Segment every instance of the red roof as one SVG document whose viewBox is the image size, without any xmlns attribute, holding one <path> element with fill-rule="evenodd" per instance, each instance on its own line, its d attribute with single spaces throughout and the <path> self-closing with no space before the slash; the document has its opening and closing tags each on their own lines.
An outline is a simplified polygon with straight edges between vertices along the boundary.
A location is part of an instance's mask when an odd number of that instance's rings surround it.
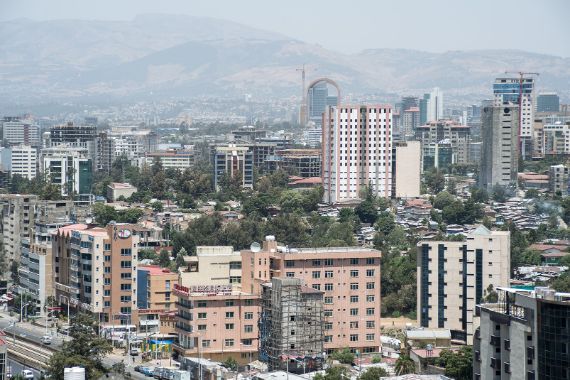
<svg viewBox="0 0 570 380">
<path fill-rule="evenodd" d="M 565 251 L 569 248 L 568 247 L 564 245 L 559 245 L 541 244 L 532 244 L 529 248 L 533 250 L 541 251 L 545 251 L 551 249 L 556 249 L 560 251 Z"/>
<path fill-rule="evenodd" d="M 295 180 L 291 182 L 289 182 L 289 185 L 310 184 L 321 184 L 322 182 L 322 178 L 320 177 L 306 177 L 308 178 L 303 178 Z"/>
<path fill-rule="evenodd" d="M 150 275 L 167 275 L 172 274 L 175 272 L 171 272 L 168 268 L 161 268 L 160 266 L 156 265 L 150 265 L 146 266 L 140 266 L 137 268 L 149 272 Z"/>
</svg>

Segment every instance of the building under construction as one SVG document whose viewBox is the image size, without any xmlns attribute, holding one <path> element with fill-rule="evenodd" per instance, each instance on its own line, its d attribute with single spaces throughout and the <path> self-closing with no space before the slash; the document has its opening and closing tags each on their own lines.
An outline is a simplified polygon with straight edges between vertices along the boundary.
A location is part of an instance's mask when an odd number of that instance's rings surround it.
<svg viewBox="0 0 570 380">
<path fill-rule="evenodd" d="M 323 292 L 303 285 L 300 278 L 274 278 L 271 283 L 262 284 L 262 308 L 259 324 L 260 344 L 259 353 L 260 359 L 267 362 L 269 371 L 284 370 L 295 373 L 303 373 L 322 369 L 323 359 L 323 345 L 324 341 L 323 330 Z"/>
</svg>

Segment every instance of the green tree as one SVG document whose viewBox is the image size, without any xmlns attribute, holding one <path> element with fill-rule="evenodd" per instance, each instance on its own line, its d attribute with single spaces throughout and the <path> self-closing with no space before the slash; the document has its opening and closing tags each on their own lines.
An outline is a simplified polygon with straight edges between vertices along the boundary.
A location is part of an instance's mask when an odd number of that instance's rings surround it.
<svg viewBox="0 0 570 380">
<path fill-rule="evenodd" d="M 315 380 L 345 380 L 350 378 L 347 367 L 341 366 L 331 366 L 325 370 L 324 374 L 318 373 L 312 378 Z"/>
<path fill-rule="evenodd" d="M 570 291 L 570 271 L 566 271 L 558 277 L 552 280 L 551 284 L 552 288 L 559 292 L 569 293 Z"/>
<path fill-rule="evenodd" d="M 47 373 L 51 379 L 58 380 L 63 380 L 64 368 L 68 367 L 79 366 L 84 367 L 88 378 L 92 379 L 100 377 L 105 371 L 102 361 L 105 356 L 112 352 L 112 347 L 105 339 L 96 335 L 97 325 L 92 317 L 86 314 L 80 313 L 71 321 L 71 326 L 69 330 L 69 334 L 72 339 L 63 343 L 60 350 L 53 353 L 48 363 Z"/>
<path fill-rule="evenodd" d="M 504 202 L 508 199 L 507 192 L 505 187 L 500 185 L 494 185 L 492 191 L 492 198 L 497 202 Z"/>
<path fill-rule="evenodd" d="M 442 210 L 447 206 L 448 206 L 452 204 L 456 201 L 456 197 L 446 191 L 441 191 L 441 192 L 437 194 L 433 200 L 433 207 L 437 209 Z"/>
<path fill-rule="evenodd" d="M 354 355 L 350 350 L 349 348 L 342 348 L 344 349 L 334 351 L 331 356 L 331 358 L 338 361 L 343 364 L 352 364 L 354 361 L 355 356 Z"/>
<path fill-rule="evenodd" d="M 358 380 L 378 380 L 382 377 L 388 377 L 389 375 L 386 370 L 380 367 L 369 367 L 363 374 L 359 376 Z"/>
<path fill-rule="evenodd" d="M 472 366 L 473 354 L 471 346 L 463 346 L 458 351 L 454 351 L 446 349 L 442 350 L 437 361 L 437 364 L 445 368 L 445 375 L 458 380 L 470 380 L 473 376 L 473 368 Z"/>
<path fill-rule="evenodd" d="M 431 191 L 432 194 L 437 194 L 442 191 L 445 187 L 445 178 L 443 174 L 440 170 L 434 168 L 424 174 L 424 181 L 426 185 Z"/>
<path fill-rule="evenodd" d="M 154 212 L 162 212 L 163 210 L 163 206 L 162 202 L 158 201 L 151 203 L 151 206 Z"/>
<path fill-rule="evenodd" d="M 228 357 L 223 363 L 222 361 L 222 366 L 232 371 L 237 371 L 238 367 L 238 362 L 232 357 Z"/>
<path fill-rule="evenodd" d="M 164 268 L 168 268 L 170 264 L 170 254 L 166 249 L 162 249 L 160 252 L 158 260 L 159 261 L 159 265 Z"/>
<path fill-rule="evenodd" d="M 484 188 L 478 188 L 476 187 L 471 189 L 471 198 L 474 202 L 481 203 L 485 203 L 487 202 L 489 198 L 488 193 Z"/>
<path fill-rule="evenodd" d="M 359 218 L 362 223 L 367 223 L 373 225 L 376 221 L 378 217 L 377 205 L 373 198 L 368 197 L 360 203 L 354 210 L 356 214 Z"/>
<path fill-rule="evenodd" d="M 401 354 L 399 358 L 396 361 L 395 366 L 395 370 L 396 374 L 400 376 L 402 375 L 414 373 L 416 372 L 416 366 L 413 360 L 407 355 Z"/>
</svg>

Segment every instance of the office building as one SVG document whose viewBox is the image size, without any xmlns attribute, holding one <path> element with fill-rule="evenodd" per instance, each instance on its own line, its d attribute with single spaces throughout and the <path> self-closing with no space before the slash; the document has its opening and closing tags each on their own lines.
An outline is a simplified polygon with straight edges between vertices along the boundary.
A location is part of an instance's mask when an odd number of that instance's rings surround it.
<svg viewBox="0 0 570 380">
<path fill-rule="evenodd" d="M 329 352 L 347 347 L 362 352 L 378 352 L 380 344 L 380 263 L 381 253 L 377 250 L 358 247 L 328 248 L 303 248 L 293 249 L 278 245 L 273 236 L 267 236 L 261 249 L 242 250 L 242 291 L 257 295 L 262 294 L 262 285 L 276 277 L 301 279 L 304 285 L 323 292 L 324 338 L 324 350 Z"/>
<path fill-rule="evenodd" d="M 470 142 L 469 147 L 469 162 L 474 163 L 478 165 L 481 161 L 482 143 L 480 142 Z"/>
<path fill-rule="evenodd" d="M 230 144 L 227 146 L 216 146 L 213 155 L 214 177 L 214 186 L 218 191 L 220 187 L 220 181 L 224 175 L 225 176 L 236 178 L 239 180 L 243 188 L 253 188 L 253 153 L 246 147 Z"/>
<path fill-rule="evenodd" d="M 232 131 L 231 132 L 231 141 L 237 143 L 251 143 L 261 140 L 259 139 L 267 138 L 267 130 L 260 130 L 253 126 L 244 126 Z"/>
<path fill-rule="evenodd" d="M 417 97 L 411 96 L 407 96 L 402 98 L 400 109 L 401 112 L 408 110 L 412 108 L 417 108 L 419 105 L 419 101 Z"/>
<path fill-rule="evenodd" d="M 22 240 L 29 239 L 34 223 L 34 207 L 38 199 L 37 195 L 0 194 L 0 212 L 2 220 L 0 228 L 0 236 L 6 264 L 8 269 L 13 261 L 19 262 L 21 256 Z"/>
<path fill-rule="evenodd" d="M 556 113 L 560 111 L 560 103 L 559 96 L 555 93 L 541 93 L 537 95 L 536 109 L 537 113 Z"/>
<path fill-rule="evenodd" d="M 426 118 L 427 118 L 426 122 L 430 122 L 437 121 L 443 118 L 443 94 L 441 90 L 436 86 L 429 95 L 429 99 L 426 99 Z"/>
<path fill-rule="evenodd" d="M 518 137 L 519 123 L 518 106 L 514 104 L 500 106 L 484 107 L 482 117 L 482 148 L 479 181 L 480 186 L 490 190 L 496 185 L 507 187 L 516 185 L 518 168 L 518 163 L 519 155 L 518 150 L 519 144 L 517 143 Z"/>
<path fill-rule="evenodd" d="M 143 157 L 145 153 L 150 153 L 156 151 L 158 148 L 158 136 L 156 132 L 149 130 L 142 130 L 137 126 L 117 126 L 106 132 L 107 138 L 112 140 L 113 154 L 115 158 L 122 156 L 125 156 L 129 159 L 134 159 Z"/>
<path fill-rule="evenodd" d="M 418 107 L 412 107 L 402 111 L 403 116 L 402 119 L 401 128 L 399 128 L 400 133 L 403 137 L 408 136 L 413 136 L 416 130 L 420 125 L 420 112 Z"/>
<path fill-rule="evenodd" d="M 542 142 L 542 152 L 546 155 L 566 155 L 570 154 L 570 116 L 547 116 L 535 122 L 535 127 L 538 123 L 542 129 L 542 134 L 543 140 L 537 141 L 537 145 Z"/>
<path fill-rule="evenodd" d="M 78 148 L 86 151 L 85 156 L 89 158 L 94 166 L 93 169 L 97 170 L 98 144 L 97 140 L 98 134 L 96 125 L 76 125 L 72 122 L 68 122 L 68 123 L 51 127 L 49 133 L 49 141 L 47 147 L 63 147 Z"/>
<path fill-rule="evenodd" d="M 57 147 L 47 148 L 41 150 L 40 159 L 40 171 L 49 182 L 60 187 L 62 196 L 91 194 L 91 188 L 93 177 L 93 169 L 91 161 L 88 157 L 88 150 L 84 148 L 73 148 L 62 145 Z"/>
<path fill-rule="evenodd" d="M 477 315 L 480 320 L 480 326 L 475 336 L 473 348 L 474 355 L 473 364 L 474 379 L 502 379 L 555 380 L 570 379 L 570 328 L 570 293 L 558 293 L 549 288 L 537 287 L 533 290 L 524 290 L 508 288 L 497 288 L 498 300 L 493 303 L 483 303 L 477 306 Z"/>
<path fill-rule="evenodd" d="M 517 105 L 520 113 L 517 115 L 519 119 L 517 134 L 519 138 L 519 149 L 518 153 L 525 159 L 530 157 L 532 153 L 532 143 L 535 101 L 534 78 L 522 78 L 522 83 L 520 78 L 497 78 L 493 86 L 494 98 L 494 106 L 499 107 L 503 106 L 512 108 L 512 105 Z M 519 98 L 522 92 L 522 99 Z"/>
<path fill-rule="evenodd" d="M 323 133 L 322 154 L 324 198 L 324 203 L 341 203 L 358 201 L 366 188 L 370 187 L 374 195 L 382 197 L 390 197 L 392 186 L 392 140 L 391 107 L 384 105 L 342 105 L 338 107 L 330 107 L 327 111 Z"/>
<path fill-rule="evenodd" d="M 40 129 L 39 125 L 34 124 L 30 121 L 22 120 L 16 117 L 4 117 L 2 125 L 2 139 L 9 145 L 26 145 L 36 147 L 40 146 Z"/>
<path fill-rule="evenodd" d="M 417 127 L 416 132 L 416 140 L 421 141 L 422 170 L 426 171 L 433 167 L 437 167 L 442 169 L 450 164 L 465 164 L 469 162 L 469 148 L 471 140 L 470 131 L 470 126 L 462 125 L 450 120 L 431 121 L 424 125 Z"/>
<path fill-rule="evenodd" d="M 265 165 L 266 170 L 270 172 L 280 169 L 291 175 L 298 176 L 304 178 L 321 177 L 321 149 L 287 149 L 276 152 L 274 156 L 267 159 Z"/>
<path fill-rule="evenodd" d="M 137 305 L 139 320 L 138 330 L 145 334 L 151 334 L 155 333 L 166 334 L 175 334 L 176 312 L 176 298 L 173 293 L 175 284 L 178 284 L 178 273 L 172 272 L 168 269 L 153 265 L 139 266 L 137 269 Z"/>
<path fill-rule="evenodd" d="M 564 165 L 560 164 L 550 166 L 549 173 L 549 189 L 551 193 L 555 194 L 559 194 L 564 197 L 568 196 L 570 187 L 569 186 L 569 168 Z"/>
<path fill-rule="evenodd" d="M 419 123 L 420 125 L 424 125 L 429 121 L 428 118 L 428 103 L 430 98 L 430 94 L 425 94 L 424 93 L 423 98 L 419 99 L 418 103 L 419 113 Z"/>
<path fill-rule="evenodd" d="M 451 329 L 452 339 L 460 340 L 472 345 L 474 331 L 478 327 L 474 319 L 475 305 L 483 300 L 491 286 L 495 288 L 508 285 L 510 277 L 510 233 L 506 231 L 490 231 L 481 225 L 467 235 L 465 241 L 420 241 L 417 246 L 417 306 L 418 323 L 421 327 Z"/>
<path fill-rule="evenodd" d="M 111 168 L 116 156 L 115 148 L 114 139 L 105 132 L 101 132 L 98 136 L 96 140 L 97 145 L 96 152 L 97 152 L 96 161 L 97 171 L 108 173 L 110 173 Z"/>
<path fill-rule="evenodd" d="M 11 176 L 17 175 L 30 180 L 36 177 L 37 165 L 37 151 L 35 147 L 24 145 L 14 145 L 7 148 L 1 148 L 1 166 L 3 171 L 10 172 Z"/>
<path fill-rule="evenodd" d="M 182 150 L 174 149 L 170 149 L 163 151 L 156 151 L 144 154 L 144 157 L 138 162 L 140 162 L 139 166 L 147 165 L 150 166 L 157 160 L 162 164 L 163 168 L 168 169 L 176 169 L 181 171 L 194 167 L 195 158 L 193 146 L 189 146 Z"/>
<path fill-rule="evenodd" d="M 397 198 L 414 198 L 420 196 L 420 187 L 421 181 L 420 177 L 421 169 L 421 144 L 417 141 L 408 141 L 404 142 L 395 142 L 393 147 L 392 180 L 393 189 L 392 190 L 392 197 Z"/>
<path fill-rule="evenodd" d="M 324 362 L 323 351 L 323 327 L 324 323 L 323 308 L 323 292 L 304 285 L 300 278 L 285 278 L 273 277 L 271 281 L 262 285 L 261 304 L 259 356 L 262 361 L 267 362 L 269 371 L 284 370 L 294 373 L 305 373 L 308 367 L 309 371 L 321 370 Z"/>
<path fill-rule="evenodd" d="M 335 82 L 327 78 L 322 78 L 314 81 L 308 86 L 307 95 L 307 116 L 308 118 L 307 122 L 310 122 L 316 127 L 321 129 L 323 121 L 323 116 L 327 108 L 331 106 L 337 106 L 340 101 L 340 89 Z M 329 94 L 329 85 L 336 90 L 336 94 Z"/>
<path fill-rule="evenodd" d="M 95 314 L 102 325 L 129 324 L 137 325 L 137 276 L 139 236 L 133 233 L 133 225 L 112 223 L 103 228 L 82 224 L 74 224 L 62 227 L 52 233 L 52 250 L 56 299 L 60 304 L 67 305 L 78 311 L 85 311 Z"/>
</svg>

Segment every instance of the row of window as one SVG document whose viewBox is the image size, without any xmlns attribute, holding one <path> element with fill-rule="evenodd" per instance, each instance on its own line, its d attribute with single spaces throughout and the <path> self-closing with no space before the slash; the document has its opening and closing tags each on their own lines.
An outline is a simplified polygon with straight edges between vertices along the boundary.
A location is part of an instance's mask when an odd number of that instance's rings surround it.
<svg viewBox="0 0 570 380">
<path fill-rule="evenodd" d="M 224 346 L 227 347 L 234 347 L 235 345 L 235 340 L 233 339 L 224 339 Z M 250 339 L 241 339 L 241 344 L 245 346 L 252 346 L 254 340 Z M 211 340 L 207 339 L 203 340 L 202 341 L 201 345 L 203 348 L 207 348 L 211 346 Z"/>
<path fill-rule="evenodd" d="M 375 273 L 375 269 L 367 269 L 366 272 L 366 277 L 374 277 Z M 315 279 L 321 278 L 321 271 L 312 271 L 312 278 Z M 350 277 L 354 278 L 359 277 L 359 270 L 351 270 L 350 273 Z M 325 271 L 324 276 L 326 278 L 333 278 L 333 271 Z"/>
<path fill-rule="evenodd" d="M 334 264 L 334 259 L 315 259 L 313 260 L 312 261 L 312 265 L 315 266 L 333 266 Z M 350 258 L 349 261 L 350 265 L 359 265 L 361 262 L 359 258 Z M 285 260 L 285 267 L 294 267 L 295 265 L 295 260 Z M 376 259 L 374 258 L 366 258 L 366 264 L 369 265 L 375 265 L 376 263 Z"/>
<path fill-rule="evenodd" d="M 206 308 L 208 304 L 208 301 L 196 301 L 195 305 L 197 309 L 198 308 Z M 246 299 L 244 300 L 243 301 L 243 305 L 246 306 L 253 306 L 254 302 L 253 301 L 255 300 L 251 299 Z M 236 306 L 236 303 L 232 300 L 226 300 L 225 302 L 225 306 L 227 307 L 231 307 Z"/>
<path fill-rule="evenodd" d="M 368 320 L 370 321 L 366 321 L 366 328 L 369 329 L 375 328 L 375 321 L 373 320 Z M 353 329 L 358 329 L 359 327 L 359 322 L 357 321 L 351 321 L 350 324 L 350 328 Z M 327 330 L 332 330 L 333 326 L 333 322 L 325 322 L 324 325 L 324 329 Z"/>
<path fill-rule="evenodd" d="M 330 283 L 326 283 L 325 285 L 324 283 L 324 291 L 333 291 L 334 289 L 334 284 Z M 366 284 L 366 288 L 367 290 L 371 290 L 375 289 L 375 283 L 373 282 L 367 282 Z M 359 284 L 357 283 L 351 283 L 350 285 L 350 289 L 353 290 L 358 290 L 359 288 Z M 312 284 L 312 288 L 317 290 L 321 290 L 321 284 Z M 289 274 L 294 272 L 287 272 L 287 277 L 294 277 L 294 275 L 289 275 Z"/>
<path fill-rule="evenodd" d="M 332 317 L 333 315 L 333 310 L 331 309 L 325 309 L 322 314 L 326 317 Z M 358 316 L 359 314 L 359 309 L 357 308 L 350 308 L 349 312 L 351 316 Z M 375 308 L 366 308 L 366 314 L 367 316 L 371 316 L 375 315 Z"/>
<path fill-rule="evenodd" d="M 349 336 L 351 342 L 355 342 L 359 341 L 359 335 L 357 334 L 350 334 L 350 338 Z M 371 333 L 365 336 L 366 341 L 374 341 L 375 339 L 375 334 Z M 333 340 L 333 336 L 331 335 L 326 335 L 324 338 L 325 343 L 331 343 Z"/>
</svg>

